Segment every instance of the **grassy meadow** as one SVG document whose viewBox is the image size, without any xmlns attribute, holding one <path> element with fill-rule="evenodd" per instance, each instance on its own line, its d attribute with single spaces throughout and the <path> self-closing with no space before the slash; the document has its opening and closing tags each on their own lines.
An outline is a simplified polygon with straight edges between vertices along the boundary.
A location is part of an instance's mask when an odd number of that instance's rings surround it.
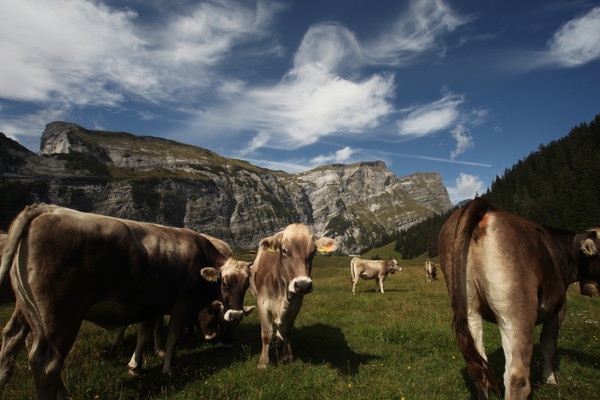
<svg viewBox="0 0 600 400">
<path fill-rule="evenodd" d="M 85 322 L 62 374 L 73 399 L 371 399 L 475 399 L 476 395 L 451 330 L 451 312 L 442 273 L 436 282 L 427 283 L 423 269 L 424 258 L 400 262 L 405 271 L 390 276 L 385 283 L 385 294 L 375 292 L 375 281 L 359 281 L 356 296 L 351 294 L 349 258 L 316 256 L 313 269 L 315 291 L 306 296 L 292 337 L 295 361 L 289 364 L 273 364 L 264 372 L 257 369 L 261 346 L 259 325 L 256 313 L 245 319 L 236 332 L 236 341 L 233 349 L 220 349 L 200 339 L 198 334 L 184 336 L 179 343 L 174 374 L 168 378 L 160 374 L 162 360 L 147 352 L 142 376 L 129 376 L 126 367 L 135 344 L 135 329 L 130 326 L 123 344 L 111 350 L 112 333 Z M 557 366 L 560 386 L 554 387 L 541 384 L 541 355 L 537 337 L 532 364 L 533 399 L 600 399 L 600 300 L 579 296 L 577 286 L 569 288 L 568 312 L 559 337 Z M 25 353 L 21 353 L 13 378 L 0 392 L 1 399 L 30 399 L 34 395 Z M 486 324 L 486 349 L 498 377 L 502 376 L 504 360 L 497 328 L 491 324 Z M 0 306 L 0 326 L 4 326 L 12 311 L 12 305 Z M 247 304 L 254 304 L 255 300 L 249 290 L 246 299 Z"/>
</svg>

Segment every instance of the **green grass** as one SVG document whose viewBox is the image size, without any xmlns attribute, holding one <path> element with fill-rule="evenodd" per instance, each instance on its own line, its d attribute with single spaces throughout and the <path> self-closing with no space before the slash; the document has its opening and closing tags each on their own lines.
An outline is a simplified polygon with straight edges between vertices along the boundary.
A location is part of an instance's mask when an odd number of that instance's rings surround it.
<svg viewBox="0 0 600 400">
<path fill-rule="evenodd" d="M 223 350 L 203 342 L 196 336 L 184 336 L 178 347 L 175 373 L 170 377 L 161 376 L 161 360 L 150 354 L 146 355 L 143 374 L 138 377 L 129 376 L 125 368 L 134 346 L 134 329 L 130 327 L 123 343 L 118 349 L 110 349 L 112 333 L 85 322 L 63 372 L 64 381 L 74 399 L 352 399 L 472 399 L 476 396 L 450 327 L 451 312 L 443 278 L 431 283 L 426 282 L 421 259 L 400 261 L 405 271 L 390 276 L 385 283 L 386 294 L 376 293 L 374 281 L 359 281 L 356 296 L 351 294 L 349 257 L 316 257 L 313 269 L 315 291 L 306 297 L 295 327 L 293 342 L 295 361 L 289 364 L 272 364 L 265 372 L 257 369 L 260 352 L 260 331 L 256 312 L 244 320 L 238 329 L 234 348 Z M 567 314 L 560 334 L 557 365 L 560 387 L 541 384 L 541 357 L 537 337 L 532 365 L 533 399 L 600 399 L 600 300 L 579 296 L 575 287 L 570 287 Z M 1 399 L 29 399 L 34 396 L 26 358 L 24 352 L 19 358 L 14 376 L 0 394 Z M 485 328 L 487 352 L 498 376 L 502 375 L 504 362 L 497 327 L 489 323 Z M 12 305 L 0 307 L 0 326 L 9 318 Z M 247 293 L 247 304 L 254 304 L 253 294 Z"/>
</svg>

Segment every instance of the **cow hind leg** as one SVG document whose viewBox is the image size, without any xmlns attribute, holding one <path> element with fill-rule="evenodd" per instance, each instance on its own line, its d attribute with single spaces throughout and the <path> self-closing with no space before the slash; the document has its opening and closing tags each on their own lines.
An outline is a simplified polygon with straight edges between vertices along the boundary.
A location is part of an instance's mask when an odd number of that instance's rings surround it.
<svg viewBox="0 0 600 400">
<path fill-rule="evenodd" d="M 482 316 L 477 312 L 470 311 L 469 314 L 468 321 L 469 329 L 473 338 L 478 353 L 487 361 L 487 355 L 486 355 L 483 337 L 483 323 Z M 475 383 L 476 389 L 480 400 L 488 399 L 489 383 L 485 377 L 486 376 L 476 377 L 471 374 L 471 377 Z"/>
<path fill-rule="evenodd" d="M 61 373 L 68 350 L 60 350 L 66 348 L 49 340 L 45 337 L 33 338 L 32 348 L 29 355 L 30 367 L 31 367 L 37 400 L 45 400 L 68 399 L 68 394 L 61 378 Z"/>
<path fill-rule="evenodd" d="M 137 376 L 141 371 L 142 366 L 143 362 L 143 354 L 144 348 L 151 334 L 152 329 L 154 320 L 148 320 L 142 322 L 138 324 L 137 335 L 136 347 L 132 356 L 127 366 L 131 375 Z"/>
<path fill-rule="evenodd" d="M 505 359 L 505 374 L 504 372 L 505 396 L 506 400 L 526 400 L 531 392 L 530 375 L 530 365 L 533 348 L 533 330 L 534 322 L 530 324 L 521 324 L 512 326 L 508 323 L 500 328 Z"/>
<path fill-rule="evenodd" d="M 3 338 L 0 353 L 0 385 L 5 384 L 9 379 L 13 369 L 17 354 L 24 346 L 25 340 L 30 331 L 29 326 L 25 319 L 23 314 L 18 306 L 17 306 L 11 318 L 8 322 L 3 330 L 2 335 Z"/>
</svg>

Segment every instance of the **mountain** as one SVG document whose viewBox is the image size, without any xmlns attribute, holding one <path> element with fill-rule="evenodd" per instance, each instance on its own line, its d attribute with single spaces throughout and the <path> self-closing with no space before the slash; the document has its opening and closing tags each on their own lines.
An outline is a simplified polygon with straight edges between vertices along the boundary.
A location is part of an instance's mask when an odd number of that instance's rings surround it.
<svg viewBox="0 0 600 400">
<path fill-rule="evenodd" d="M 443 212 L 452 206 L 439 173 L 418 173 L 398 179 L 381 161 L 356 163 L 350 165 L 334 164 L 295 174 L 261 168 L 240 160 L 226 158 L 205 149 L 161 138 L 135 135 L 130 133 L 89 130 L 73 123 L 54 122 L 47 125 L 41 139 L 41 150 L 37 155 L 0 133 L 0 227 L 6 228 L 14 216 L 27 204 L 39 201 L 49 202 L 84 211 L 187 228 L 213 235 L 241 247 L 252 248 L 257 246 L 259 240 L 296 221 L 310 225 L 314 234 L 334 237 L 339 241 L 343 252 L 359 252 L 430 215 Z"/>
</svg>

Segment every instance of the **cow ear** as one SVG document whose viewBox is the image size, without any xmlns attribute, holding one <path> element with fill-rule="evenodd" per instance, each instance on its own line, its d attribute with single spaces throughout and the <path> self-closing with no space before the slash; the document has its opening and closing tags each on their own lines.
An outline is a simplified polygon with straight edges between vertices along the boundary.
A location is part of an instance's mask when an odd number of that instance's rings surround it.
<svg viewBox="0 0 600 400">
<path fill-rule="evenodd" d="M 279 233 L 275 235 L 264 239 L 260 242 L 260 246 L 264 249 L 267 250 L 272 253 L 279 251 L 279 250 L 281 246 L 281 233 Z"/>
<path fill-rule="evenodd" d="M 321 253 L 330 253 L 335 251 L 338 247 L 338 246 L 337 242 L 330 238 L 324 237 L 322 237 L 316 241 L 316 249 Z"/>
<path fill-rule="evenodd" d="M 581 246 L 580 248 L 582 252 L 588 256 L 598 255 L 598 251 L 595 245 L 595 244 L 594 240 L 588 237 L 587 239 L 586 239 L 581 242 Z"/>
<path fill-rule="evenodd" d="M 210 267 L 206 267 L 201 269 L 200 273 L 201 275 L 206 281 L 211 282 L 217 282 L 219 278 L 220 274 L 218 270 L 216 268 Z"/>
<path fill-rule="evenodd" d="M 214 300 L 209 307 L 209 310 L 214 314 L 215 314 L 219 312 L 224 309 L 222 302 L 219 300 Z"/>
</svg>

